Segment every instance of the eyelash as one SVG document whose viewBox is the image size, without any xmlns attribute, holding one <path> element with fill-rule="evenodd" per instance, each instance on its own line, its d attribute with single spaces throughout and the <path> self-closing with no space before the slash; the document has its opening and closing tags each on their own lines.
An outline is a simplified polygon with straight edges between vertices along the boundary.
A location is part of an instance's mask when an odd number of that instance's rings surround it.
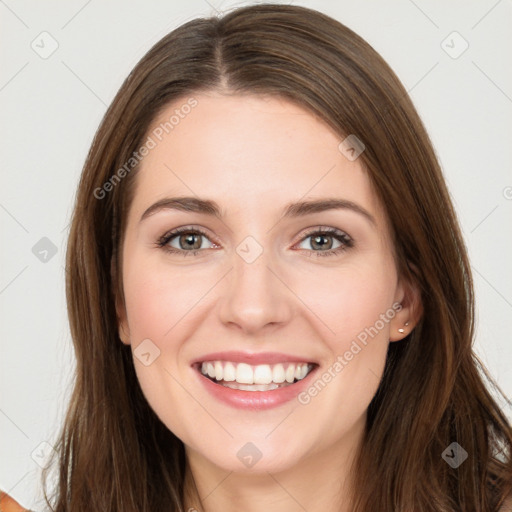
<svg viewBox="0 0 512 512">
<path fill-rule="evenodd" d="M 300 241 L 301 242 L 307 238 L 316 235 L 326 235 L 334 238 L 343 244 L 339 247 L 335 249 L 331 249 L 324 251 L 317 251 L 305 249 L 300 249 L 312 252 L 317 257 L 334 256 L 339 254 L 354 246 L 352 238 L 345 233 L 335 228 L 320 226 L 304 234 Z M 197 249 L 188 251 L 172 248 L 167 245 L 172 239 L 181 234 L 198 234 L 207 238 L 209 237 L 207 233 L 199 228 L 181 227 L 168 232 L 158 239 L 156 243 L 157 247 L 161 248 L 169 253 L 176 254 L 178 253 L 184 257 L 191 256 L 195 256 L 205 249 Z"/>
</svg>

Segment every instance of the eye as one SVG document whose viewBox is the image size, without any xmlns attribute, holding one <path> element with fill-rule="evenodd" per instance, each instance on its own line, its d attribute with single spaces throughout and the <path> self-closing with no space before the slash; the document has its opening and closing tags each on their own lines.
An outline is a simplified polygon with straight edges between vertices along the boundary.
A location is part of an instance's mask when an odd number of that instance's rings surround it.
<svg viewBox="0 0 512 512">
<path fill-rule="evenodd" d="M 198 228 L 184 227 L 180 227 L 166 233 L 157 241 L 156 245 L 170 253 L 179 254 L 183 256 L 195 256 L 206 249 L 208 249 L 208 244 L 204 244 L 205 239 L 209 240 L 207 233 Z M 337 255 L 349 248 L 353 247 L 354 243 L 351 237 L 342 231 L 335 228 L 325 227 L 318 227 L 310 231 L 301 239 L 303 244 L 307 239 L 311 238 L 310 245 L 313 249 L 303 248 L 299 249 L 311 252 L 310 256 L 332 256 Z M 337 242 L 338 246 L 333 248 Z"/>
<path fill-rule="evenodd" d="M 336 255 L 354 246 L 354 243 L 351 237 L 345 233 L 335 228 L 325 227 L 319 227 L 303 236 L 303 244 L 307 239 L 311 238 L 309 244 L 313 249 L 304 249 L 311 251 L 313 256 L 331 256 Z M 339 245 L 333 248 L 336 241 Z"/>
<path fill-rule="evenodd" d="M 204 249 L 209 248 L 203 244 L 204 239 L 208 239 L 205 232 L 197 228 L 182 227 L 171 231 L 162 236 L 157 242 L 157 246 L 171 253 L 177 253 L 183 256 L 196 255 Z"/>
</svg>

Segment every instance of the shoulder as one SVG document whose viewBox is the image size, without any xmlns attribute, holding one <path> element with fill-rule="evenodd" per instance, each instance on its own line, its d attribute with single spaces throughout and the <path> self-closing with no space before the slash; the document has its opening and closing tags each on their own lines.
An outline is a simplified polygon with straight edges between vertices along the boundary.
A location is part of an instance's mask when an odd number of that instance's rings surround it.
<svg viewBox="0 0 512 512">
<path fill-rule="evenodd" d="M 24 508 L 10 496 L 4 492 L 0 490 L 0 512 L 27 512 L 27 509 Z"/>
</svg>

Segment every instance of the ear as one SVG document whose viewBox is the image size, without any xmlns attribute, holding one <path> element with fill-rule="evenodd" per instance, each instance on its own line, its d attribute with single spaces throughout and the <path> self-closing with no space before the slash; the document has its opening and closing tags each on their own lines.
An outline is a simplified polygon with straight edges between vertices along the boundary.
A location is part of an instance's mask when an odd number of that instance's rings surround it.
<svg viewBox="0 0 512 512">
<path fill-rule="evenodd" d="M 395 296 L 395 303 L 399 303 L 401 307 L 390 322 L 390 331 L 389 338 L 390 342 L 400 341 L 409 335 L 418 323 L 421 318 L 423 313 L 423 309 L 420 289 L 415 279 L 411 277 L 400 277 Z M 410 263 L 409 265 L 414 274 L 418 274 L 417 268 Z"/>
</svg>

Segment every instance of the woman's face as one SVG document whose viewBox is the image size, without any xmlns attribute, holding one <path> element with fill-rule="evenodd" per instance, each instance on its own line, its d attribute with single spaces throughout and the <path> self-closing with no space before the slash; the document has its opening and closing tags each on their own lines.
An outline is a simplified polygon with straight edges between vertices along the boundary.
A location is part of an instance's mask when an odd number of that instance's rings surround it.
<svg viewBox="0 0 512 512">
<path fill-rule="evenodd" d="M 307 111 L 285 100 L 246 96 L 224 96 L 213 94 L 196 94 L 193 108 L 184 108 L 189 97 L 172 103 L 150 129 L 147 155 L 142 159 L 122 251 L 125 308 L 119 308 L 121 340 L 132 347 L 136 372 L 145 397 L 162 422 L 184 442 L 189 457 L 231 471 L 280 471 L 323 455 L 330 457 L 350 451 L 361 438 L 368 406 L 378 388 L 389 343 L 407 335 L 413 324 L 398 332 L 410 318 L 405 287 L 397 277 L 387 221 L 355 152 L 339 150 L 342 138 Z M 212 214 L 202 201 L 216 203 L 218 215 Z M 292 384 L 285 380 L 304 377 L 308 362 L 313 369 L 306 377 Z M 231 389 L 239 380 L 247 390 Z M 190 198 L 179 203 L 171 203 L 172 198 Z M 338 200 L 338 207 L 320 202 Z M 178 228 L 185 228 L 185 233 L 169 234 Z M 212 379 L 200 373 L 203 366 Z"/>
</svg>

